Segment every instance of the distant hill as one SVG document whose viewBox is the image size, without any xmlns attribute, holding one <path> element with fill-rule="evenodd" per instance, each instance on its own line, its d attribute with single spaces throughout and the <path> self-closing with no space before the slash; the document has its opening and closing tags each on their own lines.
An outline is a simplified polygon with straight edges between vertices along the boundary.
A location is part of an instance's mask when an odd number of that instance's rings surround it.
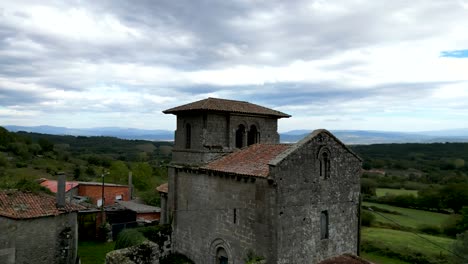
<svg viewBox="0 0 468 264">
<path fill-rule="evenodd" d="M 346 144 L 366 144 L 389 143 L 425 143 L 448 142 L 468 142 L 468 128 L 463 129 L 458 129 L 434 131 L 426 131 L 414 133 L 406 132 L 379 131 L 365 130 L 331 130 L 331 132 Z M 84 128 L 80 129 L 62 127 L 48 126 L 34 126 L 30 127 L 22 126 L 3 126 L 8 130 L 13 132 L 22 131 L 58 135 L 89 136 L 109 136 L 124 139 L 149 140 L 154 141 L 174 141 L 174 132 L 169 130 L 149 130 L 129 128 L 111 127 Z M 291 143 L 296 142 L 303 138 L 313 130 L 294 130 L 289 132 L 280 133 L 281 142 L 287 142 Z"/>
<path fill-rule="evenodd" d="M 165 130 L 149 130 L 129 128 L 113 127 L 81 128 L 83 129 L 61 127 L 49 126 L 7 126 L 9 125 L 3 127 L 12 132 L 16 132 L 21 131 L 39 133 L 44 134 L 61 135 L 84 136 L 106 136 L 115 137 L 123 139 L 136 139 L 140 140 L 163 141 L 173 141 L 174 133 L 173 131 Z"/>
<path fill-rule="evenodd" d="M 456 130 L 430 131 L 413 133 L 407 132 L 378 131 L 366 130 L 330 130 L 334 135 L 346 144 L 368 144 L 391 143 L 426 143 L 449 142 L 468 142 L 468 129 L 458 129 Z M 296 142 L 308 135 L 313 130 L 295 130 L 293 131 L 285 132 L 280 134 L 281 142 Z"/>
</svg>

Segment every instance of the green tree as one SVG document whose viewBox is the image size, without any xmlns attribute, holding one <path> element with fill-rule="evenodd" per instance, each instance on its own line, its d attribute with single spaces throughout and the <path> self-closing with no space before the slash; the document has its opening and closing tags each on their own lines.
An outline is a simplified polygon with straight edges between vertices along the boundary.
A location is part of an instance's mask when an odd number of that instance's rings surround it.
<svg viewBox="0 0 468 264">
<path fill-rule="evenodd" d="M 131 169 L 133 173 L 133 183 L 136 189 L 143 191 L 147 190 L 154 186 L 151 186 L 152 168 L 148 163 L 140 162 L 136 162 L 131 164 Z"/>
<path fill-rule="evenodd" d="M 113 182 L 116 183 L 127 183 L 127 177 L 129 173 L 129 169 L 126 163 L 122 161 L 112 161 L 109 170 L 109 175 Z"/>
<path fill-rule="evenodd" d="M 361 181 L 361 193 L 367 196 L 376 196 L 376 191 L 377 183 L 375 180 L 367 178 L 362 178 Z"/>
<path fill-rule="evenodd" d="M 459 213 L 463 206 L 468 206 L 468 184 L 450 184 L 445 186 L 441 189 L 440 193 L 443 198 L 443 202 L 446 208 L 448 208 L 452 209 L 455 213 Z"/>
<path fill-rule="evenodd" d="M 454 264 L 455 263 L 459 263 L 468 264 L 468 231 L 466 231 L 456 236 L 458 237 L 457 238 L 453 244 L 452 247 L 453 252 L 457 255 L 453 257 Z"/>
<path fill-rule="evenodd" d="M 38 143 L 40 146 L 43 152 L 46 152 L 53 151 L 54 145 L 52 142 L 45 138 L 40 138 L 38 141 Z"/>
</svg>

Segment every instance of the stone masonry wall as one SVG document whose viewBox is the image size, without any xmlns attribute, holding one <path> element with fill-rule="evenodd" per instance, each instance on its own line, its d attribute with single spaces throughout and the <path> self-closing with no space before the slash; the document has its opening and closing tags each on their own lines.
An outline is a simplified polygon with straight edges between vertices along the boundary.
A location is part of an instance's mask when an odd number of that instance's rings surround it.
<svg viewBox="0 0 468 264">
<path fill-rule="evenodd" d="M 178 195 L 175 199 L 175 211 L 173 220 L 173 247 L 175 251 L 186 255 L 196 263 L 210 264 L 215 263 L 215 256 L 218 248 L 223 247 L 229 256 L 229 264 L 243 263 L 248 251 L 252 250 L 257 255 L 268 257 L 271 253 L 272 230 L 271 221 L 271 211 L 263 205 L 266 200 L 272 200 L 272 189 L 268 185 L 266 180 L 259 178 L 252 182 L 252 178 L 245 177 L 199 174 L 187 172 L 179 169 L 175 174 L 175 183 Z"/>
<path fill-rule="evenodd" d="M 70 213 L 57 216 L 45 217 L 33 219 L 21 220 L 13 220 L 8 218 L 0 217 L 0 253 L 10 251 L 14 256 L 4 257 L 0 256 L 0 262 L 3 264 L 11 264 L 15 263 L 28 264 L 75 264 L 77 253 L 77 241 L 78 237 L 77 230 L 77 217 L 76 213 Z"/>
<path fill-rule="evenodd" d="M 321 133 L 310 141 L 301 146 L 283 160 L 278 166 L 269 168 L 277 185 L 277 207 L 276 211 L 277 231 L 277 245 L 278 259 L 276 263 L 316 263 L 329 257 L 347 253 L 356 254 L 358 241 L 358 210 L 360 187 L 360 176 L 361 162 L 333 138 L 325 133 Z M 330 151 L 331 159 L 330 177 L 326 179 L 320 176 L 320 164 L 317 157 L 320 149 L 325 147 Z M 329 239 L 321 239 L 320 222 L 321 211 L 328 211 L 329 225 Z"/>
<path fill-rule="evenodd" d="M 213 113 L 197 113 L 190 115 L 179 115 L 177 118 L 177 129 L 175 133 L 175 146 L 173 152 L 173 163 L 200 164 L 212 160 L 222 155 L 232 151 L 235 147 L 236 131 L 240 124 L 244 125 L 246 129 L 246 133 L 250 129 L 251 125 L 255 125 L 260 135 L 260 143 L 279 143 L 279 135 L 277 132 L 277 119 L 275 118 L 237 114 Z M 191 145 L 190 149 L 186 149 L 186 125 L 190 123 L 191 131 Z"/>
</svg>

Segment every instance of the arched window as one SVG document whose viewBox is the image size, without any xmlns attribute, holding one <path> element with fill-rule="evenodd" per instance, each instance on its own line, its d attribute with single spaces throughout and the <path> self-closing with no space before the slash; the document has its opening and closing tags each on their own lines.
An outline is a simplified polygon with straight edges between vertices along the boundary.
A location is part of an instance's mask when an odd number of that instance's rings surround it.
<svg viewBox="0 0 468 264">
<path fill-rule="evenodd" d="M 319 156 L 320 170 L 320 176 L 324 179 L 328 179 L 330 176 L 330 153 L 327 149 L 323 149 L 319 152 Z"/>
<path fill-rule="evenodd" d="M 244 144 L 245 126 L 241 124 L 238 127 L 237 131 L 236 129 L 236 145 L 235 143 L 236 148 L 241 148 L 245 145 Z"/>
<path fill-rule="evenodd" d="M 250 129 L 248 133 L 247 145 L 251 145 L 257 143 L 258 143 L 258 131 L 255 125 L 251 125 Z"/>
<path fill-rule="evenodd" d="M 186 149 L 190 149 L 191 147 L 191 126 L 190 124 L 186 124 L 186 129 L 185 133 L 186 139 L 185 144 L 186 142 L 185 147 Z"/>
</svg>

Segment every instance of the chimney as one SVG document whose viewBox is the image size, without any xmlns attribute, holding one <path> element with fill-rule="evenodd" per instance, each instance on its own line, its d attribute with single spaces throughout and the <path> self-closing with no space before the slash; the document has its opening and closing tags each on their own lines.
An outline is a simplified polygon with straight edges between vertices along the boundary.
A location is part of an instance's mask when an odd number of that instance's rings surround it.
<svg viewBox="0 0 468 264">
<path fill-rule="evenodd" d="M 130 200 L 133 200 L 133 190 L 132 177 L 132 173 L 130 170 L 128 176 L 128 180 L 129 192 L 130 192 L 129 196 Z"/>
<path fill-rule="evenodd" d="M 65 202 L 65 190 L 66 176 L 64 172 L 59 172 L 57 173 L 58 177 L 57 186 L 56 200 L 56 204 L 57 208 L 64 208 L 66 203 Z"/>
</svg>

